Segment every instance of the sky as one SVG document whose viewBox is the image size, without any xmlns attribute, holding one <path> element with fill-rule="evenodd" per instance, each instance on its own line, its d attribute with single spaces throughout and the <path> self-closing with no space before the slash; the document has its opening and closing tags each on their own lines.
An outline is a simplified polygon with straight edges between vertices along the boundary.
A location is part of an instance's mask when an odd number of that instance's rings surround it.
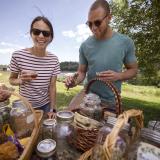
<svg viewBox="0 0 160 160">
<path fill-rule="evenodd" d="M 58 56 L 60 62 L 69 61 L 77 61 L 78 63 L 79 57 L 79 49 L 80 45 L 91 33 L 88 27 L 85 23 L 87 21 L 88 13 L 89 8 L 94 1 L 95 0 L 0 0 L 0 18 L 1 22 L 0 23 L 0 64 L 9 64 L 12 54 L 15 50 L 24 49 L 22 48 L 32 47 L 32 40 L 29 33 L 30 27 L 31 22 L 36 16 L 43 15 L 47 17 L 51 22 L 53 26 L 55 35 L 54 39 L 47 49 L 53 53 Z"/>
</svg>

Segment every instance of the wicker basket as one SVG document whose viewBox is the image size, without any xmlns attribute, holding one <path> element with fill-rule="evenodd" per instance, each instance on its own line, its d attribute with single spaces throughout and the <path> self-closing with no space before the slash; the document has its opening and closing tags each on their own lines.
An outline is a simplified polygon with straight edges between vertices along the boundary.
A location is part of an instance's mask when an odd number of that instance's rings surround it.
<svg viewBox="0 0 160 160">
<path fill-rule="evenodd" d="M 120 95 L 119 93 L 115 86 L 110 82 L 105 82 L 98 79 L 94 79 L 90 81 L 85 89 L 79 95 L 74 98 L 70 104 L 68 109 L 74 112 L 79 111 L 79 105 L 82 101 L 79 100 L 81 99 L 82 100 L 86 93 L 87 94 L 89 91 L 89 89 L 92 84 L 97 81 L 109 87 L 112 91 L 114 93 L 116 105 L 116 110 L 113 112 L 118 116 L 121 112 L 122 114 L 121 99 Z M 77 125 L 76 127 L 77 133 L 75 142 L 73 143 L 77 149 L 81 150 L 82 151 L 86 151 L 90 149 L 95 144 L 99 129 L 91 129 L 91 130 L 78 127 Z M 106 106 L 102 105 L 102 106 L 104 110 L 104 119 L 106 115 L 106 113 L 105 115 L 107 109 Z M 108 110 L 107 113 L 108 115 Z M 80 99 L 79 98 L 80 96 Z"/>
<path fill-rule="evenodd" d="M 29 160 L 33 151 L 34 146 L 38 137 L 40 129 L 40 123 L 42 119 L 43 113 L 43 111 L 41 110 L 37 110 L 35 111 L 32 107 L 31 105 L 26 98 L 23 97 L 16 93 L 12 92 L 11 94 L 16 97 L 17 97 L 21 100 L 22 100 L 25 105 L 31 110 L 34 118 L 34 127 L 30 137 L 30 139 L 26 145 L 23 152 L 20 156 L 18 160 Z"/>
<path fill-rule="evenodd" d="M 108 136 L 107 136 L 103 145 L 100 149 L 99 152 L 96 153 L 100 154 L 96 156 L 100 158 L 96 160 L 111 160 L 113 155 L 114 145 L 115 147 L 116 140 L 120 131 L 123 127 L 128 121 L 130 118 L 134 117 L 136 121 L 136 127 L 134 139 L 139 135 L 141 127 L 142 129 L 143 127 L 143 112 L 139 110 L 138 110 L 130 109 L 132 110 L 125 111 L 120 115 L 119 116 L 116 123 L 114 127 Z M 95 153 L 96 149 L 95 151 L 96 145 L 89 150 L 82 154 L 78 160 L 90 160 L 90 159 L 94 150 Z"/>
</svg>

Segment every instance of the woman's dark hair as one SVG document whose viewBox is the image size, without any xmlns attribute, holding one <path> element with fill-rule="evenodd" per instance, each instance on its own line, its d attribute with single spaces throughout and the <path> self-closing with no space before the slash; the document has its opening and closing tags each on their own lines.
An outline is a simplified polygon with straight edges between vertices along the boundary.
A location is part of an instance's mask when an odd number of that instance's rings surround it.
<svg viewBox="0 0 160 160">
<path fill-rule="evenodd" d="M 97 0 L 91 5 L 90 10 L 91 11 L 97 9 L 99 7 L 101 7 L 105 10 L 106 14 L 110 14 L 110 10 L 109 3 L 105 0 Z"/>
<path fill-rule="evenodd" d="M 51 22 L 48 20 L 49 19 L 43 16 L 38 16 L 34 18 L 31 24 L 30 29 L 30 35 L 32 32 L 33 26 L 35 22 L 42 20 L 43 22 L 47 24 L 50 29 L 51 37 L 52 39 L 50 40 L 53 40 L 54 34 L 53 28 Z"/>
</svg>

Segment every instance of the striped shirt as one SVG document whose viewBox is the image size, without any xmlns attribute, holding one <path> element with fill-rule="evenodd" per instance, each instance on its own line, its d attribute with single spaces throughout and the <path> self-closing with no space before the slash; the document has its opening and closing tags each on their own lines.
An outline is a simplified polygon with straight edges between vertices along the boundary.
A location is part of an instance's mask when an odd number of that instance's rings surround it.
<svg viewBox="0 0 160 160">
<path fill-rule="evenodd" d="M 21 95 L 27 98 L 31 104 L 32 104 L 33 108 L 37 108 L 43 106 L 48 103 L 50 102 L 49 95 L 49 91 L 50 81 L 52 77 L 57 76 L 60 72 L 60 65 L 57 56 L 53 55 L 55 54 L 48 53 L 48 55 L 44 57 L 38 57 L 34 55 L 32 55 L 29 51 L 22 49 L 24 50 L 15 51 L 12 55 L 11 61 L 9 67 L 11 72 L 17 73 L 21 74 L 19 73 L 23 70 L 29 70 L 36 71 L 38 74 L 37 78 L 29 82 L 25 82 L 24 84 L 20 85 L 19 89 L 20 95 Z"/>
</svg>

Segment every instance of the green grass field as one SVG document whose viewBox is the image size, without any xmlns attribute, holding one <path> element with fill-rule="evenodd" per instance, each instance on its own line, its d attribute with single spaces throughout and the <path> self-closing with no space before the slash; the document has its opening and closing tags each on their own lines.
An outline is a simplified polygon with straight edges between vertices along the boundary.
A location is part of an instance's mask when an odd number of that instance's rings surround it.
<svg viewBox="0 0 160 160">
<path fill-rule="evenodd" d="M 144 114 L 144 120 L 146 126 L 148 122 L 150 120 L 160 120 L 160 89 L 158 88 L 153 87 L 149 86 L 140 86 L 130 85 L 126 83 L 124 83 L 122 87 L 122 102 L 124 110 L 127 110 L 132 108 L 137 109 L 139 109 L 143 110 Z M 82 88 L 82 86 L 78 86 L 67 91 L 63 83 L 59 82 L 57 82 L 57 107 L 60 109 L 67 107 L 71 100 Z M 8 79 L 9 75 L 9 72 L 0 72 L 0 82 L 4 83 L 7 85 L 9 85 Z M 16 90 L 19 88 L 15 87 Z"/>
</svg>

